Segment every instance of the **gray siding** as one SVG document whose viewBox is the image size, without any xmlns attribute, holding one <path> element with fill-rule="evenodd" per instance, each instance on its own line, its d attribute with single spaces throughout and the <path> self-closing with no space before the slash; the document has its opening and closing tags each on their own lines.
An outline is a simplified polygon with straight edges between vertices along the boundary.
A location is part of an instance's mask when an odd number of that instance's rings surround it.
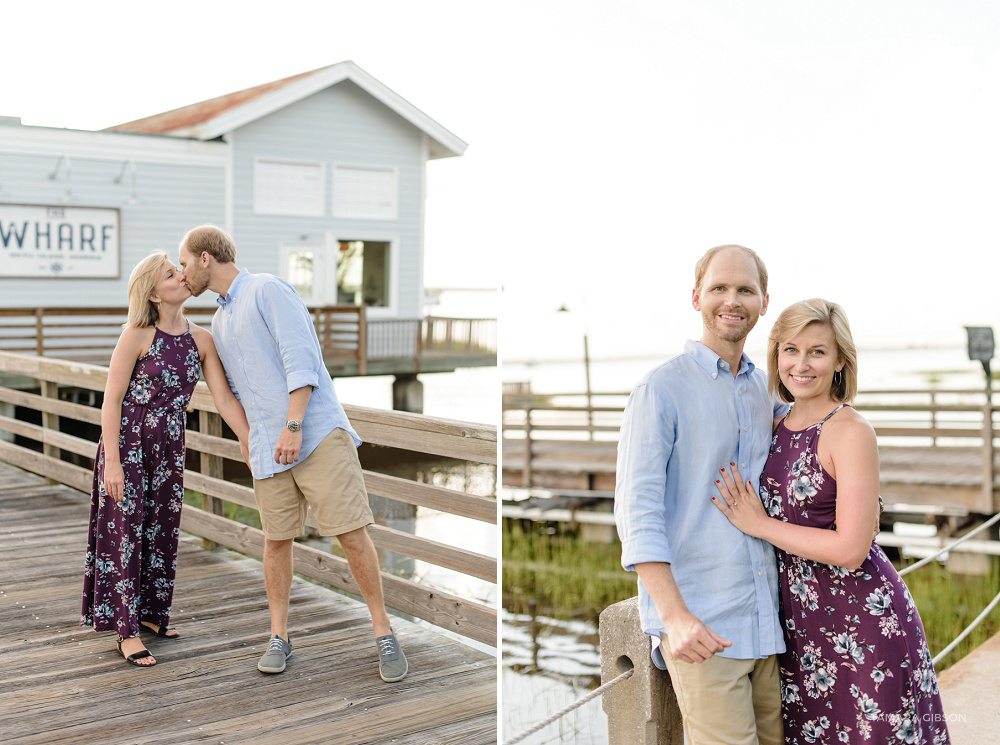
<svg viewBox="0 0 1000 745">
<path fill-rule="evenodd" d="M 120 185 L 113 182 L 121 172 L 125 159 L 71 158 L 73 200 L 64 206 L 111 208 L 119 209 L 121 246 L 119 279 L 94 279 L 0 278 L 0 307 L 126 306 L 127 302 L 127 281 L 132 268 L 152 250 L 166 250 L 176 262 L 178 242 L 189 227 L 204 222 L 222 223 L 224 216 L 225 171 L 222 167 L 137 162 L 137 203 L 127 204 L 132 195 L 131 175 L 126 174 Z M 0 203 L 58 206 L 66 188 L 62 170 L 55 181 L 49 179 L 58 159 L 48 155 L 6 154 L 2 158 Z M 203 297 L 191 305 L 204 305 L 211 300 Z"/>
<path fill-rule="evenodd" d="M 296 243 L 306 236 L 309 242 L 320 243 L 329 231 L 339 238 L 378 239 L 388 234 L 397 237 L 397 266 L 394 271 L 398 303 L 398 316 L 412 318 L 422 316 L 422 274 L 424 178 L 424 157 L 421 132 L 348 80 L 240 128 L 234 134 L 233 157 L 234 185 L 233 231 L 238 250 L 238 264 L 256 272 L 278 273 L 278 247 L 283 243 Z M 318 217 L 267 215 L 254 213 L 254 165 L 256 157 L 322 162 L 325 167 L 324 216 Z M 334 165 L 338 164 L 390 167 L 398 169 L 398 211 L 396 220 L 335 219 L 332 215 Z"/>
</svg>

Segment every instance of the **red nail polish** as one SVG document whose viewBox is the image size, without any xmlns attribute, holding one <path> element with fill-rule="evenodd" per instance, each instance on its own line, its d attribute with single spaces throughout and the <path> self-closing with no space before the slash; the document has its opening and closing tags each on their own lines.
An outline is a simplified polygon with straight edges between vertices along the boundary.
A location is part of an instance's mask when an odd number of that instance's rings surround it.
<svg viewBox="0 0 1000 745">
<path fill-rule="evenodd" d="M 731 464 L 731 466 L 735 466 L 735 462 L 731 462 L 730 466 Z"/>
</svg>

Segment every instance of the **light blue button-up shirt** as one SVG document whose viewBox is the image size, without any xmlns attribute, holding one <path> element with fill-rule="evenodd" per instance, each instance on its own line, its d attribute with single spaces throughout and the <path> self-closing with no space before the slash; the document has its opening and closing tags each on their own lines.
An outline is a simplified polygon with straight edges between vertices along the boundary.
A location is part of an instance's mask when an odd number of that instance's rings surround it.
<svg viewBox="0 0 1000 745">
<path fill-rule="evenodd" d="M 769 451 L 773 418 L 786 413 L 788 405 L 771 402 L 764 377 L 744 353 L 735 380 L 727 363 L 702 343 L 687 341 L 684 352 L 648 373 L 633 390 L 625 411 L 618 452 L 615 514 L 622 545 L 622 566 L 631 572 L 639 562 L 667 562 L 688 610 L 731 643 L 719 656 L 737 659 L 762 658 L 785 650 L 778 614 L 778 579 L 773 546 L 737 530 L 711 501 L 721 467 L 736 462 L 743 477 L 757 485 Z M 643 632 L 653 637 L 653 661 L 659 668 L 665 667 L 657 645 L 665 627 L 641 579 L 638 583 L 638 601 Z"/>
<path fill-rule="evenodd" d="M 291 391 L 308 385 L 313 388 L 301 425 L 302 441 L 298 462 L 305 460 L 328 434 L 338 427 L 349 431 L 357 447 L 361 443 L 335 393 L 332 381 L 324 363 L 319 342 L 307 308 L 290 284 L 269 274 L 251 274 L 244 268 L 233 281 L 227 294 L 216 299 L 219 306 L 212 320 L 213 338 L 231 388 L 245 410 L 250 430 L 249 439 L 250 465 L 254 479 L 265 479 L 295 466 L 274 463 L 274 449 L 286 423 Z"/>
</svg>

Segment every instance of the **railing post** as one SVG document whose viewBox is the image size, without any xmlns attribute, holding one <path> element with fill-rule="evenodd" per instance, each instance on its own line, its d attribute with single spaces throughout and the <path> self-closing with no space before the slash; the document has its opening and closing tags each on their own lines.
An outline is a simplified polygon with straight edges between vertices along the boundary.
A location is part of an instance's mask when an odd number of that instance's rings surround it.
<svg viewBox="0 0 1000 745">
<path fill-rule="evenodd" d="M 222 437 L 222 420 L 219 414 L 203 410 L 199 410 L 199 431 L 203 434 Z M 200 472 L 207 476 L 220 479 L 224 478 L 223 457 L 202 452 L 200 456 Z M 205 494 L 202 498 L 202 509 L 213 514 L 224 515 L 222 499 Z M 216 548 L 218 544 L 208 539 L 203 539 L 203 547 L 208 550 Z"/>
<path fill-rule="evenodd" d="M 936 396 L 936 392 L 932 389 L 930 392 L 930 415 L 931 419 L 930 423 L 932 432 L 936 431 L 937 427 Z M 937 443 L 937 436 L 932 434 L 932 447 L 936 447 Z"/>
<path fill-rule="evenodd" d="M 987 380 L 986 402 L 983 411 L 983 426 L 982 430 L 983 446 L 983 487 L 982 491 L 984 508 L 996 513 L 1000 508 L 1000 502 L 994 488 L 994 481 L 995 475 L 993 437 L 994 439 L 991 381 Z"/>
<path fill-rule="evenodd" d="M 599 624 L 602 685 L 614 679 L 632 667 L 634 671 L 631 677 L 603 693 L 602 707 L 608 717 L 608 745 L 681 745 L 684 741 L 681 716 L 668 674 L 652 665 L 650 640 L 642 631 L 639 617 L 637 597 L 608 606 L 600 615 Z"/>
<path fill-rule="evenodd" d="M 42 426 L 45 431 L 43 437 L 47 439 L 49 432 L 57 432 L 60 430 L 59 415 L 48 412 L 43 412 L 42 417 Z M 58 401 L 58 384 L 54 382 L 44 380 L 40 382 L 40 392 L 43 397 Z M 43 443 L 43 455 L 57 459 L 61 458 L 61 449 L 51 444 Z M 51 484 L 59 483 L 57 481 L 50 479 L 46 480 Z"/>
<path fill-rule="evenodd" d="M 531 489 L 533 478 L 532 459 L 532 425 L 531 420 L 532 410 L 529 405 L 525 405 L 525 460 L 523 474 L 523 487 Z"/>
<path fill-rule="evenodd" d="M 42 357 L 44 352 L 44 344 L 43 335 L 44 327 L 43 323 L 44 317 L 44 309 L 40 308 L 35 310 L 36 355 Z"/>
<path fill-rule="evenodd" d="M 361 304 L 358 309 L 358 375 L 366 375 L 368 349 L 368 338 L 366 304 Z"/>
<path fill-rule="evenodd" d="M 417 320 L 416 338 L 415 361 L 415 368 L 418 372 L 421 368 L 421 362 L 424 346 L 424 341 L 423 337 L 425 320 Z"/>
</svg>

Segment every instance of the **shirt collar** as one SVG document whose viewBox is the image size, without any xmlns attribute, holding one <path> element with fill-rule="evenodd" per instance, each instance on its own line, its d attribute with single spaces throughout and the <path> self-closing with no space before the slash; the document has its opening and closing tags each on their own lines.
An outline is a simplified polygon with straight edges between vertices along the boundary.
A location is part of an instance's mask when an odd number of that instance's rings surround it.
<svg viewBox="0 0 1000 745">
<path fill-rule="evenodd" d="M 714 376 L 720 369 L 729 372 L 728 363 L 724 362 L 719 355 L 706 346 L 697 341 L 689 340 L 685 343 L 685 351 L 691 355 L 699 366 L 703 368 L 706 372 Z M 756 367 L 744 352 L 741 356 L 738 375 L 745 373 L 749 376 Z"/>
<path fill-rule="evenodd" d="M 224 308 L 233 301 L 240 286 L 249 274 L 248 270 L 244 267 L 234 279 L 229 288 L 228 292 L 225 296 L 220 295 L 215 299 L 219 306 Z"/>
</svg>

